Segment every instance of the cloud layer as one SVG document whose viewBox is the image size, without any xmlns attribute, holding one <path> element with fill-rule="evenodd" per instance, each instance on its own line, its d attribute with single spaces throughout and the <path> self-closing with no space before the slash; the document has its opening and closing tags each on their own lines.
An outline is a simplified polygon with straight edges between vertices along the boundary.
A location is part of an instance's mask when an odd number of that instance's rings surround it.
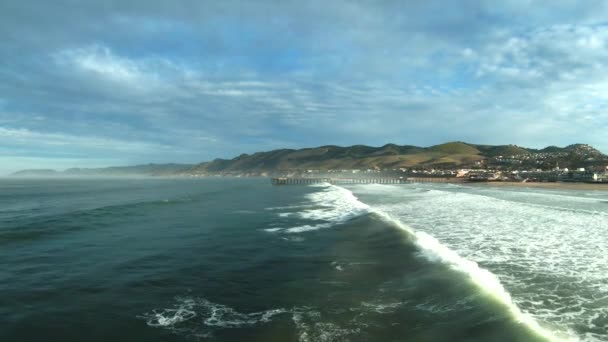
<svg viewBox="0 0 608 342">
<path fill-rule="evenodd" d="M 454 140 L 496 144 L 513 143 L 534 147 L 584 142 L 608 152 L 605 134 L 608 123 L 608 14 L 605 1 L 555 1 L 550 8 L 540 1 L 466 1 L 452 4 L 441 1 L 331 2 L 259 1 L 99 1 L 83 3 L 71 1 L 41 2 L 8 0 L 0 3 L 0 144 L 0 172 L 26 167 L 61 167 L 174 161 L 193 162 L 267 149 L 335 144 L 383 144 L 388 142 L 425 145 Z"/>
</svg>

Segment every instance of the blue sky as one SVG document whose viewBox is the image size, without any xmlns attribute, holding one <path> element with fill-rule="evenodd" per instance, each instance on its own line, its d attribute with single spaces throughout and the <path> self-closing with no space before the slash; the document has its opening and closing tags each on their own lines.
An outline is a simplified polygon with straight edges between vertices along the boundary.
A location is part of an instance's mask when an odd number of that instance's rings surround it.
<svg viewBox="0 0 608 342">
<path fill-rule="evenodd" d="M 485 144 L 515 144 L 531 147 L 588 143 L 608 153 L 608 1 L 599 1 L 513 1 L 153 1 L 48 1 L 3 0 L 0 4 L 0 174 L 26 168 L 62 168 L 169 162 L 191 163 L 257 151 L 336 144 L 341 145 L 364 144 L 379 146 L 387 143 L 429 145 L 456 140 Z"/>
</svg>

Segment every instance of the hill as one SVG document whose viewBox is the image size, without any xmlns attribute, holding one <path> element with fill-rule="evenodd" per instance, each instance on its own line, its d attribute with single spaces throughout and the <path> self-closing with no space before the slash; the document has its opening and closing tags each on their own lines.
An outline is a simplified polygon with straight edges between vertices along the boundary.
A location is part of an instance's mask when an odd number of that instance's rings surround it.
<svg viewBox="0 0 608 342">
<path fill-rule="evenodd" d="M 530 149 L 513 145 L 478 145 L 461 142 L 451 142 L 428 147 L 389 144 L 379 147 L 360 145 L 345 147 L 330 145 L 296 150 L 292 149 L 283 149 L 266 152 L 258 152 L 251 155 L 243 154 L 231 160 L 219 159 L 198 164 L 186 170 L 184 174 L 255 174 L 284 173 L 311 170 L 325 171 L 331 170 L 373 169 L 418 168 L 441 168 L 474 167 L 482 161 L 487 162 L 502 160 L 501 158 L 521 158 L 527 167 L 536 167 L 536 155 L 543 154 L 539 157 L 544 161 L 551 161 L 552 165 L 558 164 L 566 166 L 579 163 L 591 156 L 600 156 L 603 161 L 605 156 L 589 145 L 577 144 L 561 148 L 553 146 L 542 150 Z"/>
<path fill-rule="evenodd" d="M 425 168 L 446 169 L 486 167 L 505 170 L 522 169 L 550 169 L 557 166 L 570 168 L 583 167 L 598 167 L 608 165 L 608 157 L 589 145 L 575 144 L 564 147 L 551 146 L 541 149 L 534 149 L 511 145 L 479 145 L 462 142 L 448 142 L 448 143 L 426 147 L 390 144 L 378 147 L 359 145 L 345 147 L 329 145 L 312 148 L 294 149 L 280 149 L 250 154 L 242 154 L 232 159 L 217 159 L 195 165 L 179 164 L 153 164 L 119 167 L 95 168 L 90 169 L 76 168 L 60 172 L 53 170 L 25 170 L 14 173 L 15 176 L 45 177 L 68 176 L 87 176 L 91 177 L 120 176 L 145 176 L 240 175 L 270 175 L 295 173 L 310 170 L 324 171 L 339 170 L 353 170 L 413 168 L 421 169 Z"/>
<path fill-rule="evenodd" d="M 148 164 L 141 165 L 118 167 L 94 168 L 72 168 L 64 171 L 60 171 L 45 169 L 40 169 L 24 170 L 13 173 L 12 176 L 29 177 L 101 177 L 134 176 L 169 176 L 182 171 L 193 166 L 186 164 Z"/>
<path fill-rule="evenodd" d="M 499 145 L 495 146 L 489 145 L 477 145 L 477 148 L 481 151 L 484 156 L 489 157 L 509 156 L 522 155 L 531 153 L 531 150 L 521 147 L 514 145 Z"/>
<path fill-rule="evenodd" d="M 472 145 L 461 142 L 450 142 L 446 143 L 429 147 L 430 148 L 425 149 L 430 152 L 434 152 L 451 155 L 458 154 L 464 154 L 475 155 L 480 154 L 480 150 L 478 149 L 476 145 Z"/>
<path fill-rule="evenodd" d="M 58 174 L 59 173 L 55 170 L 49 169 L 26 169 L 28 170 L 24 170 L 18 171 L 12 174 L 14 176 L 18 176 L 37 177 L 48 177 L 57 176 Z"/>
</svg>

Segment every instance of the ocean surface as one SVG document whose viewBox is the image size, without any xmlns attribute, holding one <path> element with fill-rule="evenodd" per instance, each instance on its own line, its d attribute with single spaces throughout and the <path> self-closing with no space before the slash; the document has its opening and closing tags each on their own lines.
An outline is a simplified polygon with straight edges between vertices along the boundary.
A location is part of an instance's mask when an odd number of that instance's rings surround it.
<svg viewBox="0 0 608 342">
<path fill-rule="evenodd" d="M 434 185 L 272 186 L 267 179 L 58 179 L 54 180 L 0 179 L 0 341 L 267 341 L 571 341 L 608 341 L 608 192 Z"/>
</svg>

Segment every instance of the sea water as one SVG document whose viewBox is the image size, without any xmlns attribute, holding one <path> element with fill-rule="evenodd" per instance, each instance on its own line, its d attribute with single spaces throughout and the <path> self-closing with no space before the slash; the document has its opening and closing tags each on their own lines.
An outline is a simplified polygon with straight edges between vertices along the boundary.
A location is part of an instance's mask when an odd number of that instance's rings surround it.
<svg viewBox="0 0 608 342">
<path fill-rule="evenodd" d="M 0 179 L 0 341 L 473 341 L 608 341 L 608 192 L 434 185 L 271 186 L 267 179 Z"/>
</svg>

